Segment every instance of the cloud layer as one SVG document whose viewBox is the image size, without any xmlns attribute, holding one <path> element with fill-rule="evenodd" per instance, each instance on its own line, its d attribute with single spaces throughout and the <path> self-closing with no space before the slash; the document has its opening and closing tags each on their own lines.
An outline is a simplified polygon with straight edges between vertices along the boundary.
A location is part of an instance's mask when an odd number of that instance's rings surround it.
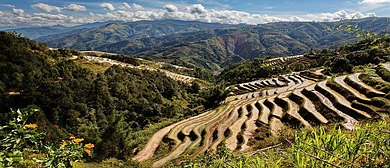
<svg viewBox="0 0 390 168">
<path fill-rule="evenodd" d="M 64 7 L 65 10 L 74 11 L 86 11 L 87 10 L 85 6 L 74 4 L 70 4 Z"/>
<path fill-rule="evenodd" d="M 111 11 L 115 10 L 115 7 L 110 3 L 102 3 L 100 4 L 99 5 L 99 6 L 106 10 L 111 10 Z"/>
<path fill-rule="evenodd" d="M 75 25 L 87 23 L 107 21 L 133 21 L 146 20 L 169 19 L 196 21 L 221 23 L 228 24 L 238 24 L 242 23 L 249 24 L 259 24 L 272 22 L 305 21 L 337 21 L 343 19 L 374 17 L 375 13 L 368 13 L 364 14 L 359 12 L 349 13 L 343 10 L 332 13 L 327 13 L 309 14 L 296 16 L 282 17 L 267 15 L 253 14 L 242 11 L 206 9 L 202 4 L 195 4 L 180 8 L 172 4 L 167 4 L 162 7 L 162 9 L 151 9 L 147 10 L 139 4 L 129 4 L 125 2 L 117 9 L 112 3 L 103 3 L 97 4 L 107 12 L 105 13 L 94 13 L 90 12 L 88 16 L 83 15 L 76 17 L 71 15 L 61 14 L 62 10 L 73 11 L 88 11 L 85 6 L 74 4 L 70 4 L 63 7 L 59 7 L 41 3 L 35 4 L 31 6 L 33 9 L 45 12 L 50 12 L 50 14 L 46 13 L 36 13 L 28 14 L 22 9 L 17 9 L 13 7 L 12 12 L 4 11 L 0 11 L 0 26 L 8 26 L 13 25 L 17 26 L 22 25 L 39 26 L 59 24 L 68 25 Z M 374 0 L 365 0 L 361 3 L 365 1 L 376 1 Z M 384 0 L 375 0 L 378 1 L 386 1 Z"/>
<path fill-rule="evenodd" d="M 54 6 L 42 3 L 37 3 L 39 4 L 35 4 L 31 6 L 34 9 L 47 12 L 57 12 L 57 13 L 61 12 L 61 8 L 59 7 Z"/>
</svg>

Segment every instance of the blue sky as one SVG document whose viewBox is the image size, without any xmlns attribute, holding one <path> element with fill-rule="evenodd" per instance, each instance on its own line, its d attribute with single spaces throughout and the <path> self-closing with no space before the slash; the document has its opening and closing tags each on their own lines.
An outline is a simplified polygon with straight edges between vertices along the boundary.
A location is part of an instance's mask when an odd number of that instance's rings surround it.
<svg viewBox="0 0 390 168">
<path fill-rule="evenodd" d="M 113 0 L 109 1 L 85 0 L 76 1 L 54 0 L 0 0 L 0 26 L 40 26 L 57 24 L 68 25 L 68 26 L 99 21 L 121 20 L 128 21 L 166 19 L 195 20 L 209 22 L 215 22 L 236 24 L 238 23 L 257 24 L 280 21 L 331 21 L 355 17 L 360 18 L 375 16 L 390 16 L 390 0 L 298 0 L 294 1 L 282 0 L 170 0 L 166 1 L 160 0 Z"/>
</svg>

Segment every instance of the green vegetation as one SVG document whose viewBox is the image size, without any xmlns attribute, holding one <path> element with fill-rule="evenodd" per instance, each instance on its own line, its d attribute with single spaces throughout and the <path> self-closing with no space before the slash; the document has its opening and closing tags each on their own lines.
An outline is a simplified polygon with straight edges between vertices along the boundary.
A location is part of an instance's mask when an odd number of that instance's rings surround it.
<svg viewBox="0 0 390 168">
<path fill-rule="evenodd" d="M 62 140 L 62 143 L 44 143 L 42 140 L 46 133 L 41 133 L 37 131 L 37 127 L 41 127 L 36 124 L 28 124 L 34 114 L 40 111 L 37 109 L 31 108 L 26 110 L 11 110 L 12 119 L 7 123 L 9 124 L 0 127 L 0 136 L 2 139 L 0 142 L 0 167 L 53 167 L 71 167 L 71 163 L 83 161 L 86 156 L 92 156 L 94 145 L 89 143 L 85 145 L 81 143 L 85 139 L 73 137 L 69 137 L 69 140 Z"/>
<path fill-rule="evenodd" d="M 6 123 L 11 117 L 9 108 L 17 108 L 24 109 L 31 105 L 41 110 L 30 120 L 38 125 L 40 130 L 46 132 L 43 142 L 52 142 L 67 138 L 72 135 L 78 135 L 82 137 L 88 142 L 96 144 L 94 159 L 98 160 L 113 157 L 124 159 L 132 154 L 133 149 L 144 143 L 153 132 L 166 125 L 178 119 L 198 114 L 209 108 L 213 107 L 223 101 L 227 96 L 224 85 L 218 85 L 202 90 L 198 85 L 192 86 L 173 80 L 161 72 L 134 69 L 117 66 L 98 68 L 93 72 L 89 66 L 72 59 L 72 55 L 80 55 L 77 51 L 64 49 L 50 50 L 44 45 L 28 39 L 20 37 L 12 33 L 0 32 L 0 94 L 0 123 Z"/>
<path fill-rule="evenodd" d="M 378 64 L 382 62 L 390 61 L 390 38 L 384 37 L 386 38 L 367 38 L 353 44 L 343 46 L 333 50 L 326 49 L 318 50 L 313 50 L 305 54 L 305 57 L 291 62 L 287 61 L 275 66 L 265 64 L 263 59 L 258 58 L 253 61 L 245 61 L 238 64 L 232 64 L 224 69 L 217 78 L 219 81 L 224 80 L 229 82 L 229 84 L 236 84 L 256 80 L 260 78 L 267 78 L 275 75 L 298 71 L 306 70 L 310 68 L 321 67 L 325 67 L 327 71 L 333 74 L 342 73 L 346 72 L 350 74 L 355 66 L 370 64 Z M 379 74 L 383 74 L 382 76 L 388 75 L 386 69 L 378 66 Z M 297 65 L 303 63 L 303 65 Z M 388 79 L 385 76 L 384 79 Z"/>
<path fill-rule="evenodd" d="M 184 162 L 180 167 L 388 167 L 390 164 L 389 160 L 390 134 L 388 131 L 390 128 L 389 119 L 387 116 L 385 119 L 370 123 L 362 124 L 351 131 L 334 126 L 333 128 L 317 127 L 312 130 L 297 130 L 293 136 L 285 136 L 273 142 L 274 145 L 270 145 L 249 154 L 237 154 L 231 153 L 228 149 L 221 147 L 216 152 L 211 151 L 194 159 L 184 155 L 178 160 L 184 160 Z M 179 167 L 172 164 L 166 167 Z M 284 145 L 276 145 L 281 143 Z"/>
</svg>

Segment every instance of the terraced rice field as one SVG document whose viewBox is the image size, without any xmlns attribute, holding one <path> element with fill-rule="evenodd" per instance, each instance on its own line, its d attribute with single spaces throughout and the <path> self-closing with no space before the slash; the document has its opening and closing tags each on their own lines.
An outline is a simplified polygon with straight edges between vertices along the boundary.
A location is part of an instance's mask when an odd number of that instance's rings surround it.
<svg viewBox="0 0 390 168">
<path fill-rule="evenodd" d="M 279 77 L 239 84 L 235 91 L 236 95 L 231 96 L 226 99 L 223 105 L 218 108 L 194 117 L 189 118 L 166 127 L 155 133 L 143 149 L 132 159 L 141 162 L 148 160 L 154 162 L 152 167 L 161 167 L 166 163 L 183 155 L 187 154 L 194 157 L 211 149 L 215 149 L 220 145 L 224 144 L 229 149 L 233 151 L 241 151 L 250 150 L 251 147 L 249 142 L 257 135 L 257 131 L 262 130 L 268 130 L 268 133 L 260 135 L 274 136 L 278 136 L 280 130 L 287 126 L 295 128 L 305 127 L 309 129 L 316 125 L 323 124 L 340 123 L 347 129 L 353 129 L 355 124 L 362 120 L 372 118 L 374 114 L 365 110 L 362 106 L 376 106 L 371 103 L 371 99 L 376 96 L 383 96 L 384 94 L 359 80 L 359 73 L 338 77 L 334 79 L 322 80 L 306 76 L 302 73 L 292 73 L 294 74 L 283 75 Z M 170 152 L 164 156 L 157 158 L 152 156 L 157 155 L 156 150 L 163 139 L 168 139 L 171 143 Z M 342 88 L 345 92 L 339 92 L 329 85 L 331 80 Z M 353 95 L 354 99 L 360 102 L 361 106 L 355 106 L 352 99 L 347 99 L 348 95 Z M 366 95 L 358 90 L 362 88 L 370 90 L 370 95 Z M 243 92 L 249 93 L 238 94 Z"/>
<path fill-rule="evenodd" d="M 283 64 L 289 61 L 295 61 L 301 58 L 303 58 L 303 55 L 296 55 L 296 56 L 280 57 L 269 59 L 264 61 L 265 66 L 266 65 L 273 66 Z"/>
</svg>

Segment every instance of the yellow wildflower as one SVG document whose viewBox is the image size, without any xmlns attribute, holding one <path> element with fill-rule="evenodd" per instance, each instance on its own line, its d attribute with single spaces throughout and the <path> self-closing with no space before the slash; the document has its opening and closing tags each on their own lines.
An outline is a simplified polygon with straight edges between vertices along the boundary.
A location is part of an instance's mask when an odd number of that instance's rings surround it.
<svg viewBox="0 0 390 168">
<path fill-rule="evenodd" d="M 67 144 L 67 142 L 63 140 L 61 141 L 63 141 L 61 145 L 62 146 L 68 145 Z"/>
<path fill-rule="evenodd" d="M 80 139 L 74 139 L 73 141 L 77 144 L 78 144 L 83 141 L 85 140 L 82 138 Z"/>
<path fill-rule="evenodd" d="M 76 138 L 74 136 L 70 136 L 72 137 L 70 137 L 68 138 L 72 140 Z"/>
<path fill-rule="evenodd" d="M 37 127 L 37 125 L 35 124 L 28 124 L 23 127 L 33 129 Z"/>
<path fill-rule="evenodd" d="M 89 149 L 94 148 L 94 144 L 88 143 L 90 144 L 86 144 L 85 147 L 85 148 Z"/>
<path fill-rule="evenodd" d="M 83 150 L 90 156 L 91 156 L 91 150 L 87 149 Z"/>
</svg>

